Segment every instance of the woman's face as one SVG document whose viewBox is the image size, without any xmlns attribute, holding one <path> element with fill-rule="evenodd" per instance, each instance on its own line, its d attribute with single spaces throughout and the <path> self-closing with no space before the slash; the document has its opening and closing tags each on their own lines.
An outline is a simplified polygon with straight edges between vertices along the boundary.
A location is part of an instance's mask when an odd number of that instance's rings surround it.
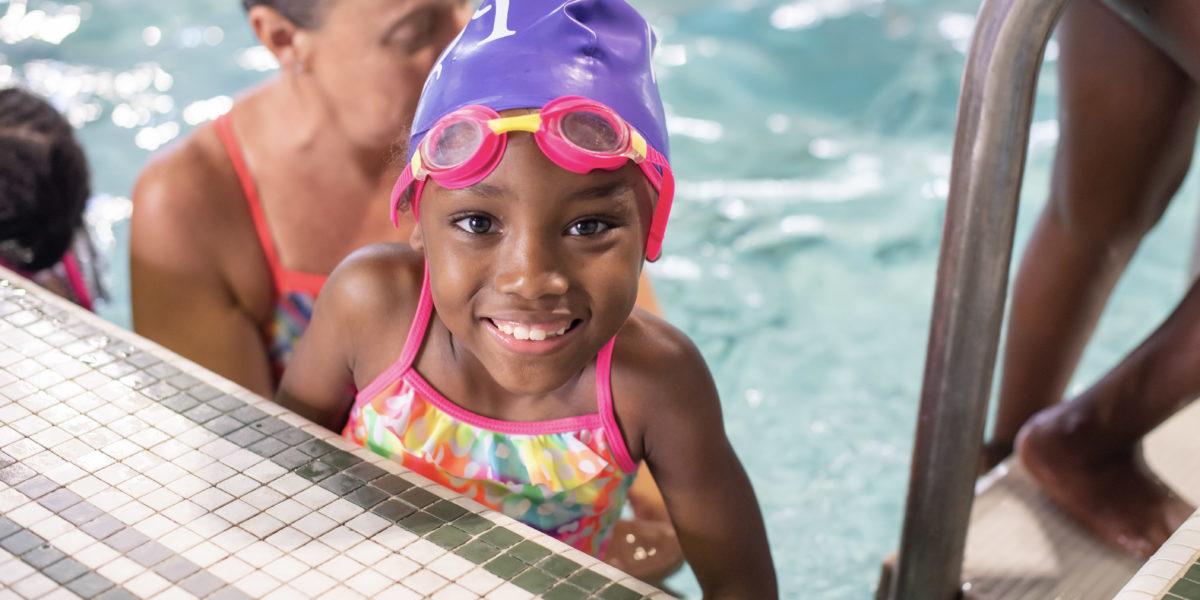
<svg viewBox="0 0 1200 600">
<path fill-rule="evenodd" d="M 386 148 L 397 140 L 411 123 L 423 84 L 438 56 L 465 25 L 470 15 L 467 0 L 325 0 L 330 3 L 319 26 L 303 33 L 308 37 L 306 68 L 315 81 L 327 109 L 355 144 L 371 148 Z"/>
<path fill-rule="evenodd" d="M 650 217 L 653 191 L 643 174 L 632 162 L 615 171 L 596 171 L 583 175 L 569 173 L 545 157 L 529 134 L 510 134 L 506 153 L 497 168 L 478 185 L 452 191 L 429 182 L 420 201 L 420 231 L 416 239 L 426 254 L 436 312 L 461 350 L 478 361 L 491 380 L 512 394 L 545 394 L 561 388 L 593 360 L 598 350 L 622 327 L 634 306 Z"/>
</svg>

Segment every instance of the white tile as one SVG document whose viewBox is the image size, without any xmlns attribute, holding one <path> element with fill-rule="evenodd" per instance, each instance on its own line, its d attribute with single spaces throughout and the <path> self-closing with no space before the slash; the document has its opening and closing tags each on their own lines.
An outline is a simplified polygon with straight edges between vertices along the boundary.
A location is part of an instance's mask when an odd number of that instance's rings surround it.
<svg viewBox="0 0 1200 600">
<path fill-rule="evenodd" d="M 415 572 L 421 568 L 419 564 L 399 554 L 393 554 L 372 564 L 372 567 L 384 576 L 392 581 L 401 582 L 409 575 Z"/>
<path fill-rule="evenodd" d="M 1180 566 L 1168 561 L 1154 560 L 1152 559 L 1140 567 L 1139 573 L 1155 576 L 1170 580 L 1175 578 L 1180 570 Z"/>
<path fill-rule="evenodd" d="M 261 513 L 249 519 L 241 524 L 241 527 L 260 538 L 265 538 L 285 525 L 281 521 L 265 513 Z"/>
<path fill-rule="evenodd" d="M 185 475 L 174 481 L 169 484 L 168 489 L 169 489 L 185 498 L 189 498 L 198 493 L 207 489 L 212 489 L 208 483 L 190 474 Z"/>
<path fill-rule="evenodd" d="M 100 542 L 96 542 L 72 555 L 75 559 L 93 569 L 97 569 L 101 566 L 111 561 L 120 554 Z"/>
<path fill-rule="evenodd" d="M 186 523 L 185 527 L 192 530 L 201 536 L 206 539 L 210 539 L 222 532 L 230 527 L 230 523 L 222 518 L 210 512 L 205 512 L 205 514 L 201 515 Z"/>
<path fill-rule="evenodd" d="M 589 567 L 592 571 L 613 581 L 619 581 L 627 578 L 630 576 L 621 570 L 613 566 L 603 562 L 598 562 Z"/>
<path fill-rule="evenodd" d="M 387 588 L 393 582 L 371 569 L 367 569 L 349 578 L 346 583 L 350 588 L 368 597 L 372 597 Z"/>
<path fill-rule="evenodd" d="M 28 502 L 28 498 L 23 494 L 15 489 L 5 487 L 0 489 L 0 513 L 5 513 Z"/>
<path fill-rule="evenodd" d="M 62 485 L 67 485 L 72 482 L 87 475 L 88 473 L 71 463 L 64 462 L 64 463 L 44 473 L 46 477 Z"/>
<path fill-rule="evenodd" d="M 243 471 L 246 475 L 262 483 L 268 483 L 288 472 L 288 471 L 270 461 L 265 460 Z"/>
<path fill-rule="evenodd" d="M 165 462 L 145 472 L 146 475 L 157 482 L 162 485 L 166 485 L 178 479 L 187 473 L 183 469 L 169 462 Z"/>
<path fill-rule="evenodd" d="M 223 463 L 238 471 L 244 471 L 264 460 L 257 455 L 247 450 L 240 448 L 218 459 Z"/>
<path fill-rule="evenodd" d="M 285 523 L 292 523 L 304 516 L 310 514 L 309 509 L 298 502 L 289 498 L 284 500 L 268 509 L 267 513 Z"/>
<path fill-rule="evenodd" d="M 199 492 L 190 498 L 192 501 L 208 510 L 212 511 L 220 507 L 233 500 L 233 496 L 217 488 L 209 488 Z"/>
<path fill-rule="evenodd" d="M 388 556 L 392 555 L 392 552 L 386 548 L 368 539 L 350 549 L 346 554 L 352 558 L 366 565 L 373 565 Z"/>
<path fill-rule="evenodd" d="M 335 494 L 317 486 L 313 486 L 294 495 L 294 499 L 313 510 L 316 510 L 338 499 Z"/>
<path fill-rule="evenodd" d="M 254 571 L 236 582 L 237 587 L 248 594 L 252 597 L 260 597 L 281 585 L 279 581 L 267 574 L 261 571 Z"/>
<path fill-rule="evenodd" d="M 122 556 L 115 558 L 110 562 L 96 570 L 97 572 L 119 585 L 144 572 L 145 570 L 140 564 Z"/>
<path fill-rule="evenodd" d="M 422 600 L 422 596 L 416 592 L 399 584 L 394 584 L 380 593 L 376 597 L 377 600 Z"/>
<path fill-rule="evenodd" d="M 230 522 L 235 524 L 240 523 L 259 513 L 259 509 L 252 506 L 240 499 L 235 499 L 213 512 Z"/>
<path fill-rule="evenodd" d="M 537 597 L 510 583 L 506 582 L 491 592 L 485 597 L 489 600 L 527 600 Z"/>
<path fill-rule="evenodd" d="M 102 448 L 102 451 L 115 459 L 122 460 L 140 451 L 142 449 L 135 444 L 124 439 L 120 439 Z"/>
<path fill-rule="evenodd" d="M 495 575 L 485 570 L 481 567 L 477 567 L 455 581 L 460 585 L 478 594 L 483 595 L 488 593 L 500 586 L 504 581 Z"/>
<path fill-rule="evenodd" d="M 618 581 L 619 584 L 633 591 L 640 593 L 644 595 L 648 595 L 658 591 L 656 588 L 646 583 L 632 577 L 627 576 L 625 579 Z"/>
<path fill-rule="evenodd" d="M 189 530 L 181 527 L 171 532 L 170 535 L 161 538 L 160 542 L 165 546 L 179 554 L 201 542 L 204 538 Z"/>
<path fill-rule="evenodd" d="M 136 475 L 137 473 L 124 464 L 119 463 L 115 463 L 94 473 L 97 477 L 111 485 L 119 487 L 123 483 Z"/>
<path fill-rule="evenodd" d="M 191 447 L 175 439 L 168 438 L 164 435 L 165 439 L 151 448 L 152 452 L 166 460 L 173 460 L 190 451 Z"/>
<path fill-rule="evenodd" d="M 286 582 L 291 581 L 303 573 L 309 570 L 310 566 L 288 555 L 282 555 L 262 566 L 263 570 L 280 580 Z"/>
<path fill-rule="evenodd" d="M 372 540 L 394 551 L 399 551 L 420 538 L 414 534 L 394 525 L 393 525 L 372 537 Z"/>
<path fill-rule="evenodd" d="M 58 588 L 60 589 L 53 590 L 39 599 L 40 600 L 78 600 L 79 596 L 78 596 L 66 588 Z M 6 592 L 0 589 L 0 597 L 1 599 Z M 20 598 L 14 593 L 13 593 L 13 598 Z"/>
<path fill-rule="evenodd" d="M 52 540 L 55 546 L 68 555 L 73 555 L 94 542 L 93 538 L 79 531 L 69 531 Z"/>
<path fill-rule="evenodd" d="M 13 586 L 13 590 L 25 598 L 34 599 L 38 599 L 42 598 L 58 586 L 56 583 L 40 573 L 33 573 Z"/>
<path fill-rule="evenodd" d="M 35 572 L 33 568 L 19 559 L 11 559 L 6 562 L 0 562 L 0 586 L 9 586 Z"/>
<path fill-rule="evenodd" d="M 166 434 L 155 428 L 147 428 L 132 435 L 127 439 L 147 449 L 152 448 L 170 438 Z"/>
<path fill-rule="evenodd" d="M 130 501 L 115 509 L 109 511 L 112 515 L 127 524 L 133 524 L 143 520 L 152 514 L 155 514 L 153 510 L 137 501 Z"/>
<path fill-rule="evenodd" d="M 217 438 L 215 434 L 199 426 L 189 428 L 189 429 L 176 435 L 174 439 L 192 448 L 199 449 L 210 443 Z"/>
<path fill-rule="evenodd" d="M 454 580 L 473 569 L 476 565 L 461 557 L 451 553 L 447 553 L 433 561 L 427 567 L 428 569 L 450 580 Z"/>
<path fill-rule="evenodd" d="M 151 508 L 161 512 L 181 501 L 182 499 L 179 495 L 165 488 L 160 488 L 139 498 L 140 501 Z"/>
<path fill-rule="evenodd" d="M 226 581 L 235 581 L 255 570 L 250 565 L 235 556 L 230 556 L 209 567 L 209 572 L 217 576 Z"/>
<path fill-rule="evenodd" d="M 194 600 L 196 596 L 177 587 L 169 587 L 153 597 L 153 600 Z"/>
<path fill-rule="evenodd" d="M 418 539 L 405 547 L 401 552 L 407 557 L 425 566 L 447 552 L 435 544 L 424 539 Z"/>
<path fill-rule="evenodd" d="M 291 496 L 313 485 L 303 478 L 293 473 L 287 473 L 273 480 L 269 485 L 274 489 L 287 496 Z"/>
<path fill-rule="evenodd" d="M 1171 581 L 1166 579 L 1149 575 L 1139 574 L 1133 577 L 1125 586 L 1127 590 L 1139 591 L 1151 594 L 1160 594 L 1166 591 L 1170 585 Z"/>
<path fill-rule="evenodd" d="M 68 441 L 74 441 L 72 435 L 59 427 L 51 426 L 30 436 L 34 440 L 41 445 L 47 448 L 58 450 L 60 445 Z M 61 456 L 66 456 L 65 452 L 55 452 Z"/>
<path fill-rule="evenodd" d="M 216 459 L 220 459 L 240 449 L 236 445 L 223 439 L 218 438 L 211 441 L 198 448 L 202 452 Z"/>
<path fill-rule="evenodd" d="M 6 516 L 27 528 L 49 517 L 54 516 L 51 512 L 40 505 L 33 502 L 28 503 L 16 509 L 9 512 Z"/>
<path fill-rule="evenodd" d="M 30 530 L 48 540 L 53 540 L 59 536 L 76 528 L 73 524 L 55 515 L 51 515 L 46 518 L 41 520 L 29 527 Z"/>
<path fill-rule="evenodd" d="M 411 575 L 404 581 L 404 585 L 422 594 L 429 595 L 446 585 L 449 581 L 437 574 L 427 570 L 421 570 Z"/>
<path fill-rule="evenodd" d="M 340 600 L 361 600 L 366 598 L 362 595 L 343 584 L 334 587 L 325 594 L 326 596 Z"/>
<path fill-rule="evenodd" d="M 292 551 L 291 555 L 310 566 L 316 567 L 322 564 L 337 554 L 337 552 L 323 543 L 317 540 L 313 540 Z"/>
<path fill-rule="evenodd" d="M 283 495 L 267 486 L 262 486 L 243 496 L 239 499 L 257 508 L 258 510 L 263 511 L 278 503 L 284 499 Z"/>
<path fill-rule="evenodd" d="M 326 561 L 317 568 L 334 579 L 340 581 L 344 581 L 363 570 L 364 566 L 357 562 L 343 555 L 337 555 Z"/>
<path fill-rule="evenodd" d="M 452 583 L 439 590 L 432 596 L 432 600 L 477 600 L 480 596 L 458 585 Z"/>
<path fill-rule="evenodd" d="M 236 497 L 242 497 L 259 487 L 259 484 L 253 480 L 239 473 L 232 476 L 217 484 L 219 488 L 231 494 Z"/>
<path fill-rule="evenodd" d="M 340 523 L 344 523 L 358 515 L 363 513 L 362 508 L 344 499 L 340 498 L 320 509 L 321 513 Z"/>
<path fill-rule="evenodd" d="M 118 488 L 136 498 L 138 498 L 155 490 L 160 487 L 157 483 L 143 475 L 138 474 L 119 484 Z"/>
<path fill-rule="evenodd" d="M 346 523 L 346 526 L 363 535 L 369 537 L 389 526 L 390 522 L 372 513 L 365 512 L 353 518 Z"/>
<path fill-rule="evenodd" d="M 335 581 L 317 570 L 311 570 L 296 578 L 292 583 L 293 587 L 314 595 L 319 595 L 333 587 L 336 583 Z"/>
<path fill-rule="evenodd" d="M 130 496 L 116 489 L 110 488 L 96 494 L 89 498 L 89 501 L 98 508 L 106 512 L 110 512 L 115 509 L 126 504 L 132 500 Z"/>
<path fill-rule="evenodd" d="M 206 568 L 228 556 L 228 552 L 209 541 L 204 541 L 181 553 L 185 557 L 202 568 Z"/>
<path fill-rule="evenodd" d="M 268 538 L 267 542 L 286 552 L 290 551 L 309 541 L 310 537 L 299 531 L 291 527 L 285 527 Z"/>
<path fill-rule="evenodd" d="M 311 513 L 292 524 L 293 527 L 312 537 L 318 537 L 335 527 L 337 523 L 331 519 L 319 513 Z"/>
<path fill-rule="evenodd" d="M 219 534 L 211 539 L 212 542 L 231 553 L 235 553 L 258 540 L 253 535 L 238 527 L 231 527 L 231 528 Z"/>
<path fill-rule="evenodd" d="M 342 526 L 334 529 L 324 534 L 319 539 L 336 550 L 341 551 L 345 551 L 364 540 L 363 536 L 346 527 Z"/>
</svg>

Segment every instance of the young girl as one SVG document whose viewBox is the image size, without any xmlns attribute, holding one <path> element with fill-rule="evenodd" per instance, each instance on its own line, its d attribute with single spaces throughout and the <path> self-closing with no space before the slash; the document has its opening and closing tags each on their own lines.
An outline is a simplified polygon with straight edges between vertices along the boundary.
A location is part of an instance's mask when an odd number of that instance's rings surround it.
<svg viewBox="0 0 1200 600">
<path fill-rule="evenodd" d="M 94 300 L 100 295 L 94 250 L 83 224 L 83 213 L 90 194 L 89 173 L 85 155 L 74 137 L 72 127 L 55 108 L 39 97 L 18 88 L 0 89 L 0 265 L 18 273 L 89 310 L 94 310 Z"/>
<path fill-rule="evenodd" d="M 407 203 L 417 221 L 409 246 L 375 246 L 358 252 L 337 268 L 319 299 L 312 324 L 283 379 L 278 401 L 411 469 L 587 552 L 604 558 L 638 461 L 645 460 L 660 485 L 680 543 L 707 595 L 764 599 L 775 595 L 774 573 L 760 513 L 751 486 L 725 435 L 716 389 L 699 352 L 680 331 L 634 307 L 643 258 L 657 259 L 673 193 L 662 104 L 650 65 L 653 36 L 646 22 L 623 0 L 525 0 L 518 5 L 488 0 L 432 71 L 419 104 L 408 151 L 410 162 L 396 185 L 395 204 Z"/>
</svg>

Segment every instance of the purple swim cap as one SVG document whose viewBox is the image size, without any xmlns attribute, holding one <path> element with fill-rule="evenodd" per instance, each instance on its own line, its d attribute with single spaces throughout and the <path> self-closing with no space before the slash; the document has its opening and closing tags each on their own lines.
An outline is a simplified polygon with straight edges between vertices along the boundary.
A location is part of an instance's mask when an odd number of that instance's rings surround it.
<svg viewBox="0 0 1200 600">
<path fill-rule="evenodd" d="M 624 0 L 484 0 L 465 29 L 439 58 L 424 86 L 413 124 L 407 157 L 410 161 L 422 138 L 440 118 L 466 105 L 484 105 L 498 111 L 521 108 L 540 108 L 554 98 L 572 95 L 583 96 L 611 107 L 664 156 L 670 156 L 664 111 L 651 61 L 656 38 L 644 18 Z"/>
</svg>

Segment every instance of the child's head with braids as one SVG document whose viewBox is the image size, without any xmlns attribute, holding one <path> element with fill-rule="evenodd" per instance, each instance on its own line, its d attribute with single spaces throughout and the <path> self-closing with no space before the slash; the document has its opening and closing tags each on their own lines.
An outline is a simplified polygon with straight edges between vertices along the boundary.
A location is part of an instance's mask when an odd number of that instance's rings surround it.
<svg viewBox="0 0 1200 600">
<path fill-rule="evenodd" d="M 73 135 L 72 127 L 55 108 L 37 96 L 16 88 L 0 90 L 0 263 L 27 272 L 36 272 L 51 267 L 62 259 L 82 221 L 83 210 L 90 193 L 88 165 L 83 152 Z"/>
</svg>

